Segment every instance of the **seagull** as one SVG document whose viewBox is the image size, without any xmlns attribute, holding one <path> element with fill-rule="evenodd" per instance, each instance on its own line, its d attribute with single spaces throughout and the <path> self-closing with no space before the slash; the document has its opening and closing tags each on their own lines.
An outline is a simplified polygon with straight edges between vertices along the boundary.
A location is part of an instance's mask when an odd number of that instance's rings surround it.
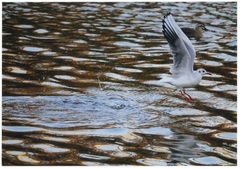
<svg viewBox="0 0 240 169">
<path fill-rule="evenodd" d="M 192 102 L 193 102 L 193 100 L 191 96 L 185 92 L 185 88 L 190 88 L 194 87 L 198 85 L 202 79 L 203 74 L 204 75 L 210 75 L 212 74 L 206 71 L 206 70 L 202 68 L 195 70 L 193 70 L 194 60 L 196 56 L 196 53 L 194 48 L 192 44 L 188 38 L 183 32 L 178 25 L 177 25 L 170 12 L 164 17 L 162 21 L 162 25 L 164 37 L 165 37 L 169 44 L 171 52 L 173 56 L 173 65 L 170 69 L 171 77 L 166 77 L 160 80 L 160 83 L 166 83 L 170 84 L 174 86 L 181 91 L 181 95 L 185 97 L 187 101 Z"/>
</svg>

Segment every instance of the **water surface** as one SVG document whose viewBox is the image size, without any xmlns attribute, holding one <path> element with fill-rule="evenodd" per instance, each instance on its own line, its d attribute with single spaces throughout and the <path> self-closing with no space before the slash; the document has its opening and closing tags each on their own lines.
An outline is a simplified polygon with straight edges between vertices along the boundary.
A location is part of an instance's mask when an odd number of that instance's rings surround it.
<svg viewBox="0 0 240 169">
<path fill-rule="evenodd" d="M 3 3 L 2 12 L 3 23 L 2 68 L 3 93 L 2 106 L 2 157 L 3 165 L 152 165 L 164 166 L 177 165 L 237 165 L 237 19 L 237 4 L 232 2 L 190 3 L 131 2 L 101 3 L 18 3 Z M 212 76 L 204 77 L 200 85 L 187 91 L 194 99 L 194 103 L 190 103 L 180 96 L 178 91 L 169 85 L 159 86 L 158 81 L 169 74 L 169 70 L 172 60 L 167 42 L 163 36 L 161 25 L 163 16 L 170 10 L 180 27 L 195 27 L 196 23 L 203 22 L 210 31 L 204 33 L 204 37 L 200 39 L 191 39 L 197 54 L 195 69 L 202 67 L 211 72 Z"/>
</svg>

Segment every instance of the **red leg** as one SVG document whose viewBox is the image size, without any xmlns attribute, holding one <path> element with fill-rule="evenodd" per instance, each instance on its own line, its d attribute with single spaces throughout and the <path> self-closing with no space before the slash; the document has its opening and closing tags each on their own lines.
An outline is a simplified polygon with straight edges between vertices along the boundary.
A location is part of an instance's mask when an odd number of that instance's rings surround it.
<svg viewBox="0 0 240 169">
<path fill-rule="evenodd" d="M 188 94 L 185 92 L 185 91 L 184 89 L 184 94 L 188 96 L 191 101 L 193 101 L 192 97 Z"/>
<path fill-rule="evenodd" d="M 193 100 L 191 96 L 186 93 L 184 89 L 182 90 L 181 91 L 181 95 L 183 95 L 186 99 L 187 101 L 192 102 L 193 102 Z"/>
</svg>

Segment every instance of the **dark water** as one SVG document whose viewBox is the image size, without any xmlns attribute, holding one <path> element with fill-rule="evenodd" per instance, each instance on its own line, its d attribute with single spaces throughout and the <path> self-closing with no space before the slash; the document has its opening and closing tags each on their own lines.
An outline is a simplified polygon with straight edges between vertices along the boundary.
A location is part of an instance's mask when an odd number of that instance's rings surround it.
<svg viewBox="0 0 240 169">
<path fill-rule="evenodd" d="M 129 3 L 117 3 L 3 3 L 2 16 L 3 20 L 2 73 L 3 89 L 2 108 L 2 159 L 3 165 L 161 165 L 237 165 L 237 29 L 237 4 L 232 2 L 190 3 L 157 3 L 153 2 Z M 199 86 L 187 91 L 194 99 L 194 103 L 189 103 L 180 96 L 178 91 L 170 86 L 159 86 L 157 81 L 167 74 L 172 61 L 169 52 L 169 47 L 161 32 L 161 19 L 170 10 L 178 24 L 182 27 L 195 27 L 196 22 L 203 22 L 210 31 L 204 33 L 204 38 L 198 39 L 191 39 L 197 53 L 195 68 L 203 67 L 214 74 L 204 78 Z"/>
</svg>

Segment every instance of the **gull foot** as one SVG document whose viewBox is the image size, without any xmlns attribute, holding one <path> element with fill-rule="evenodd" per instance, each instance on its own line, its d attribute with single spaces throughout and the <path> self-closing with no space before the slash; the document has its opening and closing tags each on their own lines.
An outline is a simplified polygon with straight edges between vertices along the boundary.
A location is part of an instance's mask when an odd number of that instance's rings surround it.
<svg viewBox="0 0 240 169">
<path fill-rule="evenodd" d="M 191 96 L 187 94 L 184 90 L 181 90 L 181 95 L 189 102 L 193 102 L 193 100 Z"/>
</svg>

